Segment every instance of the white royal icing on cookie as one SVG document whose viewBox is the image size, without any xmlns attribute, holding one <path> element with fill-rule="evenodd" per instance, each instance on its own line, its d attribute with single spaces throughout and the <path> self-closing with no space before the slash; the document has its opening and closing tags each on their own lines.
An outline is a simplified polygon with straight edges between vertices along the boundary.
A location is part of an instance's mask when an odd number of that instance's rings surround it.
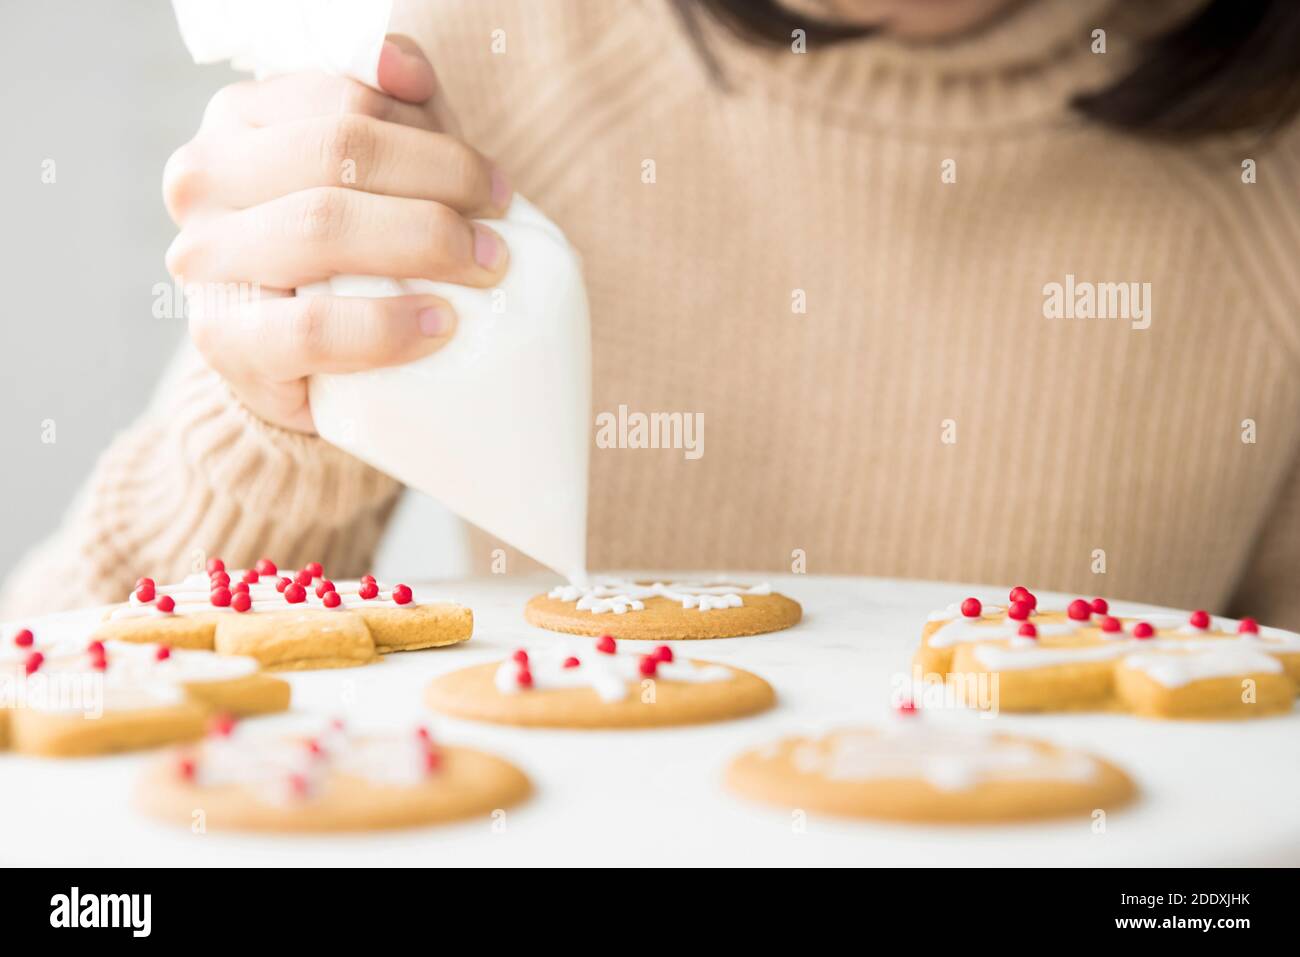
<svg viewBox="0 0 1300 957">
<path fill-rule="evenodd" d="M 645 677 L 671 682 L 708 683 L 729 680 L 735 676 L 730 669 L 714 664 L 697 664 L 689 660 L 659 661 L 653 676 L 641 674 L 641 662 L 648 654 L 623 652 L 603 653 L 589 646 L 561 643 L 556 647 L 528 652 L 528 661 L 525 666 L 511 658 L 503 661 L 494 674 L 494 685 L 502 694 L 514 694 L 537 690 L 557 690 L 589 687 L 604 701 L 612 703 L 626 699 Z M 518 681 L 521 670 L 529 672 L 532 685 L 524 686 Z M 578 665 L 565 668 L 564 661 L 577 657 Z"/>
<path fill-rule="evenodd" d="M 352 734 L 339 722 L 320 722 L 308 732 L 290 735 L 277 730 L 268 732 L 238 724 L 229 735 L 211 735 L 192 751 L 193 782 L 201 787 L 243 786 L 265 803 L 287 806 L 322 794 L 333 775 L 358 777 L 378 786 L 413 787 L 427 780 L 436 765 L 430 761 L 431 753 L 436 754 L 436 746 L 414 731 Z"/>
<path fill-rule="evenodd" d="M 920 718 L 907 718 L 909 726 L 875 733 L 860 731 L 837 731 L 817 740 L 797 745 L 790 758 L 801 773 L 819 775 L 832 781 L 855 781 L 885 779 L 920 779 L 943 791 L 967 790 L 987 781 L 1012 780 L 1088 781 L 1097 775 L 1096 761 L 1077 752 L 1044 750 L 1025 742 L 990 736 L 939 731 L 916 724 Z"/>
<path fill-rule="evenodd" d="M 373 608 L 411 608 L 432 602 L 413 597 L 407 604 L 400 604 L 392 599 L 392 586 L 377 582 L 378 592 L 375 598 L 365 599 L 360 596 L 361 583 L 357 580 L 340 580 L 333 583 L 342 602 L 332 609 L 324 604 L 323 596 L 316 596 L 316 588 L 323 576 L 314 577 L 310 585 L 304 586 L 306 597 L 303 602 L 290 603 L 276 587 L 280 575 L 259 576 L 259 581 L 249 584 L 250 608 L 243 613 L 298 611 L 337 611 Z M 141 602 L 134 589 L 127 603 L 115 609 L 110 615 L 111 620 L 205 613 L 240 613 L 230 606 L 216 606 L 211 603 L 211 590 L 209 574 L 196 572 L 178 583 L 156 585 L 154 598 L 147 602 Z M 157 599 L 165 594 L 176 602 L 172 612 L 163 612 L 157 608 Z M 229 571 L 231 587 L 240 582 L 245 570 Z M 295 575 L 284 575 L 292 580 Z"/>
<path fill-rule="evenodd" d="M 1141 672 L 1165 687 L 1180 687 L 1198 680 L 1254 674 L 1277 674 L 1283 671 L 1282 663 L 1278 659 L 1258 648 L 1256 642 L 1226 641 L 1206 642 L 1208 647 L 1191 649 L 1186 647 L 1190 642 L 1180 642 L 1182 649 L 1165 653 L 1155 652 L 1132 654 L 1123 659 L 1122 666 Z"/>
<path fill-rule="evenodd" d="M 257 660 L 241 656 L 225 656 L 205 651 L 169 649 L 167 657 L 159 660 L 160 645 L 111 641 L 104 643 L 103 667 L 96 667 L 97 656 L 90 651 L 90 642 L 83 639 L 37 640 L 30 647 L 16 649 L 0 648 L 0 673 L 6 681 L 25 681 L 21 696 L 24 706 L 47 712 L 122 711 L 166 707 L 181 703 L 185 698 L 183 684 L 233 680 L 249 676 L 261 670 Z M 24 666 L 34 650 L 43 655 L 39 667 L 29 676 Z"/>
<path fill-rule="evenodd" d="M 547 594 L 550 599 L 576 602 L 577 609 L 597 614 L 612 612 L 618 614 L 643 610 L 645 598 L 662 597 L 679 602 L 684 609 L 694 608 L 702 611 L 743 606 L 743 595 L 771 595 L 771 585 L 764 583 L 748 587 L 729 584 L 709 585 L 694 583 L 667 583 L 657 582 L 647 585 L 621 580 L 604 580 L 591 585 L 565 585 L 554 588 Z"/>
</svg>

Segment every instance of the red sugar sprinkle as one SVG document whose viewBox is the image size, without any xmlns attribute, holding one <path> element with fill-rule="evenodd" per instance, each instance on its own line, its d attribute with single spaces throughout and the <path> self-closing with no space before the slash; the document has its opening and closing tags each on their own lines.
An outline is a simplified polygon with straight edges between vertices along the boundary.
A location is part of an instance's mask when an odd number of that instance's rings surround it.
<svg viewBox="0 0 1300 957">
<path fill-rule="evenodd" d="M 341 604 L 342 600 L 337 591 L 328 591 L 322 597 L 322 601 L 325 607 L 330 608 L 336 608 Z"/>
<path fill-rule="evenodd" d="M 392 600 L 399 605 L 406 605 L 412 601 L 412 591 L 406 584 L 399 584 L 394 586 L 392 593 Z"/>
<path fill-rule="evenodd" d="M 1067 609 L 1068 617 L 1073 620 L 1080 621 L 1087 621 L 1090 617 L 1092 613 L 1092 606 L 1089 601 L 1081 599 L 1072 600 Z"/>
<path fill-rule="evenodd" d="M 262 576 L 275 576 L 278 571 L 276 564 L 269 559 L 262 558 L 257 560 L 254 567 L 257 573 Z"/>
<path fill-rule="evenodd" d="M 241 577 L 241 581 L 248 584 L 258 583 L 260 579 L 260 573 L 254 569 L 250 569 L 245 571 Z"/>
<path fill-rule="evenodd" d="M 358 591 L 359 596 L 364 600 L 372 600 L 378 596 L 378 588 L 376 583 L 373 581 L 363 581 Z"/>
<path fill-rule="evenodd" d="M 292 580 L 286 577 L 282 577 L 277 580 L 276 586 L 277 592 L 284 593 L 289 586 L 293 584 Z"/>
<path fill-rule="evenodd" d="M 360 577 L 360 582 L 365 583 L 377 583 L 377 579 L 371 574 L 367 574 Z"/>
<path fill-rule="evenodd" d="M 1027 619 L 1034 608 L 1026 601 L 1022 600 L 1018 600 L 1010 603 L 1007 614 L 1009 618 L 1019 621 L 1023 621 Z"/>
<path fill-rule="evenodd" d="M 33 651 L 25 658 L 25 671 L 27 675 L 31 675 L 39 669 L 44 661 L 44 657 L 42 653 L 38 651 Z"/>
<path fill-rule="evenodd" d="M 595 647 L 596 651 L 607 654 L 612 654 L 616 653 L 616 643 L 614 638 L 610 635 L 606 634 L 601 636 L 597 641 Z"/>
<path fill-rule="evenodd" d="M 246 592 L 240 592 L 233 595 L 230 602 L 230 606 L 237 612 L 242 613 L 249 611 L 252 605 L 251 596 Z"/>
<path fill-rule="evenodd" d="M 440 770 L 442 763 L 442 755 L 440 750 L 435 747 L 430 747 L 425 754 L 425 767 L 427 772 L 432 773 Z"/>
<path fill-rule="evenodd" d="M 1109 610 L 1108 603 L 1104 598 L 1094 598 L 1091 602 L 1092 611 L 1097 614 L 1103 615 L 1107 614 Z"/>
<path fill-rule="evenodd" d="M 656 675 L 659 661 L 655 658 L 647 655 L 642 657 L 639 662 L 638 668 L 641 675 L 649 677 Z"/>
<path fill-rule="evenodd" d="M 982 603 L 974 597 L 964 599 L 960 606 L 962 615 L 968 618 L 977 618 L 981 616 L 982 612 Z"/>
<path fill-rule="evenodd" d="M 654 650 L 653 655 L 656 659 L 662 663 L 670 663 L 674 661 L 674 654 L 671 648 L 666 645 L 660 645 Z"/>
<path fill-rule="evenodd" d="M 1016 585 L 1009 593 L 1009 601 L 1025 600 L 1030 593 L 1025 586 Z"/>
<path fill-rule="evenodd" d="M 221 737 L 229 737 L 233 732 L 237 723 L 235 717 L 227 713 L 220 713 L 215 715 L 209 720 L 208 727 L 209 734 Z"/>
<path fill-rule="evenodd" d="M 147 603 L 154 600 L 156 594 L 154 585 L 151 584 L 147 585 L 142 585 L 135 590 L 135 596 L 140 603 Z"/>
<path fill-rule="evenodd" d="M 97 655 L 92 655 L 90 663 L 92 669 L 102 671 L 107 670 L 108 664 L 107 658 L 105 654 L 101 653 Z"/>
<path fill-rule="evenodd" d="M 1253 618 L 1247 617 L 1240 621 L 1237 629 L 1239 634 L 1258 634 L 1260 629 L 1257 621 Z"/>
<path fill-rule="evenodd" d="M 515 679 L 518 686 L 524 688 L 531 688 L 533 685 L 533 679 L 530 671 L 525 668 L 520 668 Z"/>
<path fill-rule="evenodd" d="M 23 628 L 14 635 L 14 644 L 19 647 L 31 647 L 34 642 L 34 635 L 32 630 Z"/>
<path fill-rule="evenodd" d="M 512 659 L 519 664 L 526 666 L 529 662 L 529 657 L 527 651 L 523 649 L 518 649 L 512 655 Z"/>
<path fill-rule="evenodd" d="M 303 571 L 308 573 L 314 578 L 323 577 L 323 567 L 321 563 L 317 562 L 309 562 L 303 567 Z"/>
<path fill-rule="evenodd" d="M 900 715 L 909 716 L 914 716 L 919 713 L 919 709 L 913 700 L 907 700 L 900 703 L 896 710 Z"/>
<path fill-rule="evenodd" d="M 1032 623 L 1026 622 L 1019 627 L 1018 632 L 1020 636 L 1031 638 L 1038 638 L 1038 632 L 1036 626 Z"/>
<path fill-rule="evenodd" d="M 580 661 L 577 657 L 571 656 L 564 660 L 562 667 L 566 669 L 575 668 L 580 666 Z"/>
<path fill-rule="evenodd" d="M 155 655 L 155 660 L 162 661 L 169 659 L 171 656 L 171 648 L 167 645 L 160 645 L 156 650 Z"/>
<path fill-rule="evenodd" d="M 223 560 L 217 557 L 213 557 L 208 560 L 206 564 L 206 569 L 209 575 L 225 571 L 225 565 Z"/>
<path fill-rule="evenodd" d="M 94 640 L 87 645 L 87 652 L 93 655 L 102 655 L 106 654 L 106 648 L 102 640 Z"/>
<path fill-rule="evenodd" d="M 187 758 L 182 758 L 177 763 L 176 769 L 178 775 L 182 780 L 191 781 L 195 778 L 196 772 L 196 765 L 193 759 Z"/>
<path fill-rule="evenodd" d="M 306 598 L 306 589 L 300 584 L 295 582 L 287 586 L 284 590 L 284 596 L 287 602 L 292 604 L 305 602 Z"/>
<path fill-rule="evenodd" d="M 152 578 L 146 577 L 140 577 L 135 584 L 135 588 L 147 587 L 152 588 L 156 587 L 156 583 Z"/>
<path fill-rule="evenodd" d="M 226 607 L 231 605 L 232 595 L 229 589 L 223 586 L 218 586 L 211 591 L 210 596 L 210 601 L 213 606 L 220 607 Z"/>
<path fill-rule="evenodd" d="M 1106 633 L 1116 633 L 1122 631 L 1122 624 L 1118 618 L 1111 616 L 1105 616 L 1101 622 L 1101 630 Z"/>
<path fill-rule="evenodd" d="M 1189 622 L 1192 627 L 1202 630 L 1209 629 L 1211 622 L 1210 614 L 1203 610 L 1196 610 L 1190 615 Z"/>
<path fill-rule="evenodd" d="M 305 569 L 303 569 L 294 576 L 294 582 L 297 584 L 305 587 L 311 585 L 314 578 L 312 574 Z"/>
<path fill-rule="evenodd" d="M 336 590 L 334 583 L 327 579 L 321 579 L 316 586 L 315 591 L 318 598 L 322 598 L 327 592 L 331 592 Z"/>
<path fill-rule="evenodd" d="M 420 725 L 415 730 L 416 736 L 422 740 L 427 742 L 433 740 L 429 730 L 426 726 Z"/>
<path fill-rule="evenodd" d="M 1141 639 L 1148 639 L 1154 637 L 1154 629 L 1148 622 L 1139 622 L 1134 626 L 1132 634 L 1134 638 Z"/>
<path fill-rule="evenodd" d="M 171 596 L 163 595 L 157 599 L 155 608 L 160 611 L 166 613 L 173 613 L 175 606 L 175 601 Z"/>
<path fill-rule="evenodd" d="M 248 583 L 242 581 L 231 586 L 232 595 L 238 593 L 250 594 L 250 587 Z"/>
</svg>

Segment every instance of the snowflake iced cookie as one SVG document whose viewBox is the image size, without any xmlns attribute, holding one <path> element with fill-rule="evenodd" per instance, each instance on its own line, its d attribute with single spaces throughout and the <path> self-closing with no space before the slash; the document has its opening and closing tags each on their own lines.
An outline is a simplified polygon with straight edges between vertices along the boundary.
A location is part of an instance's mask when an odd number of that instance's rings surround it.
<svg viewBox="0 0 1300 957">
<path fill-rule="evenodd" d="M 673 583 L 605 580 L 589 586 L 561 586 L 529 600 L 524 614 L 528 622 L 551 631 L 592 636 L 610 634 L 619 639 L 647 640 L 706 639 L 754 635 L 786 629 L 798 623 L 803 611 L 798 603 L 775 592 L 766 583 L 749 587 L 724 583 Z"/>
<path fill-rule="evenodd" d="M 620 650 L 612 637 L 606 635 L 591 645 L 573 642 L 532 651 L 518 650 L 505 661 L 474 666 L 440 676 L 429 686 L 425 700 L 434 710 L 459 718 L 526 726 L 572 728 L 628 728 L 701 723 L 743 717 L 769 708 L 776 700 L 771 686 L 754 674 L 723 665 L 680 659 L 665 645 L 643 653 Z"/>
<path fill-rule="evenodd" d="M 725 782 L 735 794 L 764 803 L 832 815 L 920 823 L 993 823 L 1067 816 L 1086 817 L 1098 809 L 1108 812 L 1131 801 L 1136 786 L 1122 770 L 1101 759 L 1041 742 L 1012 736 L 953 732 L 931 728 L 917 715 L 880 729 L 847 728 L 816 737 L 791 737 L 739 755 L 728 768 Z"/>
<path fill-rule="evenodd" d="M 523 773 L 500 758 L 474 750 L 440 745 L 421 727 L 370 733 L 351 732 L 342 722 L 313 719 L 291 723 L 289 728 L 218 724 L 200 743 L 176 751 L 150 769 L 138 787 L 136 805 L 151 817 L 191 828 L 201 814 L 205 829 L 288 832 L 360 831 L 420 826 L 492 814 L 526 799 L 532 787 Z"/>
<path fill-rule="evenodd" d="M 1198 611 L 1189 614 L 1122 618 L 1110 615 L 1105 599 L 1075 599 L 1063 610 L 1041 610 L 1034 595 L 1019 585 L 1004 604 L 992 604 L 973 597 L 929 617 L 914 663 L 924 682 L 944 682 L 957 698 L 974 707 L 1012 711 L 1121 710 L 1152 718 L 1201 718 L 1262 717 L 1291 711 L 1300 679 L 1300 634 L 1260 627 L 1253 619 L 1226 620 Z"/>
<path fill-rule="evenodd" d="M 98 635 L 102 639 L 165 643 L 175 646 L 257 658 L 266 669 L 295 670 L 356 666 L 374 661 L 379 654 L 451 645 L 468 640 L 474 627 L 471 609 L 452 603 L 420 600 L 404 583 L 387 587 L 368 575 L 357 581 L 329 581 L 319 563 L 310 563 L 297 573 L 282 576 L 272 561 L 261 558 L 253 569 L 228 572 L 220 559 L 211 559 L 205 573 L 197 573 L 174 585 L 158 585 L 150 578 L 140 578 L 128 602 L 109 611 Z"/>
<path fill-rule="evenodd" d="M 209 716 L 217 712 L 252 715 L 283 711 L 289 706 L 290 688 L 284 681 L 261 673 L 256 660 L 154 645 L 93 641 L 44 642 L 24 628 L 0 644 L 0 745 L 26 753 L 60 757 L 92 755 L 145 748 L 191 740 L 201 735 Z"/>
</svg>

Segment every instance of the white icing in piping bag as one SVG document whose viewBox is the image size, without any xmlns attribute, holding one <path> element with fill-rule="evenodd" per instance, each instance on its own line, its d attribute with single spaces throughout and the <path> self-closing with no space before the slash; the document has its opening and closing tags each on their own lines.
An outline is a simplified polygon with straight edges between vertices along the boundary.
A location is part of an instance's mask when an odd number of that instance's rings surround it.
<svg viewBox="0 0 1300 957">
<path fill-rule="evenodd" d="M 579 258 L 558 227 L 517 194 L 504 220 L 483 220 L 507 242 L 510 258 L 508 272 L 497 289 L 476 289 L 428 280 L 341 276 L 297 290 L 298 295 L 323 294 L 370 297 L 433 293 L 450 302 L 460 319 L 453 339 L 437 353 L 405 366 L 344 375 L 316 375 L 309 384 L 315 426 L 323 437 L 410 486 L 429 494 L 455 513 L 574 581 L 585 581 L 587 487 L 591 413 L 591 351 L 588 307 Z M 392 5 L 386 0 L 173 0 L 183 38 L 197 63 L 224 61 L 262 76 L 318 69 L 377 86 L 377 68 Z"/>
</svg>

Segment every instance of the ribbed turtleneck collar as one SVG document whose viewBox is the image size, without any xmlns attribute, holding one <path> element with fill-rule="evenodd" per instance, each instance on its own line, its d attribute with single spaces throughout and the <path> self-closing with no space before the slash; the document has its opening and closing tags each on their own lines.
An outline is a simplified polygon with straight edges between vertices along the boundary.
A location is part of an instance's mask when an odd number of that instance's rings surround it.
<svg viewBox="0 0 1300 957">
<path fill-rule="evenodd" d="M 1113 83 L 1129 69 L 1140 42 L 1191 16 L 1207 0 L 1151 0 L 1137 5 L 1119 0 L 1027 0 L 982 28 L 952 40 L 925 44 L 904 42 L 882 35 L 824 45 L 810 44 L 806 53 L 796 54 L 789 47 L 773 48 L 746 42 L 707 18 L 701 18 L 707 43 L 732 87 L 745 92 L 765 92 L 809 109 L 833 113 L 844 121 L 925 131 L 960 131 L 1038 122 L 1064 116 L 1073 96 Z M 1106 53 L 1093 53 L 1093 30 L 1106 30 Z"/>
</svg>

